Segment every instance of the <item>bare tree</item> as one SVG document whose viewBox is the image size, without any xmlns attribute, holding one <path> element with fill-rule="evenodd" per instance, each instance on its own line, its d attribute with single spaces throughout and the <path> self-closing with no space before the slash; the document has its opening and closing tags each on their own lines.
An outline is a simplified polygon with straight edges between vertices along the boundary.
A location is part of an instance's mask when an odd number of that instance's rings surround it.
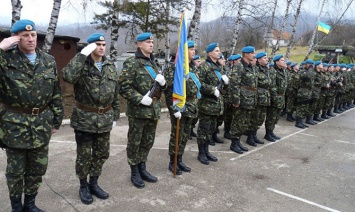
<svg viewBox="0 0 355 212">
<path fill-rule="evenodd" d="M 234 25 L 233 33 L 233 37 L 229 52 L 229 55 L 232 55 L 234 53 L 238 39 L 239 35 L 240 26 L 242 19 L 242 13 L 244 2 L 244 0 L 239 0 L 238 4 L 238 11 L 236 19 Z"/>
<path fill-rule="evenodd" d="M 118 1 L 120 0 L 114 0 L 113 4 L 114 8 L 118 8 L 117 10 L 113 10 L 112 12 L 111 23 L 111 30 L 110 34 L 111 40 L 110 44 L 109 57 L 111 61 L 116 61 L 117 59 L 118 54 L 117 50 L 117 46 L 119 35 L 118 31 L 119 31 L 120 26 L 119 25 L 119 16 L 120 14 L 119 5 L 122 3 Z"/>
<path fill-rule="evenodd" d="M 170 39 L 169 24 L 167 24 L 165 26 L 166 33 L 167 32 L 165 36 L 165 49 L 166 47 L 165 54 L 165 61 L 169 61 L 170 53 Z M 170 16 L 170 1 L 167 1 L 165 11 L 165 17 L 168 19 Z M 168 21 L 166 22 L 168 23 Z"/>
<path fill-rule="evenodd" d="M 202 0 L 195 0 L 195 8 L 193 16 L 188 30 L 188 39 L 193 40 L 196 42 L 198 42 L 199 38 L 199 28 L 201 16 L 202 4 Z"/>
<path fill-rule="evenodd" d="M 57 25 L 59 14 L 61 6 L 61 0 L 54 0 L 53 2 L 53 6 L 50 20 L 46 35 L 44 42 L 44 44 L 42 48 L 45 52 L 49 53 L 50 52 L 53 41 L 54 38 Z"/>
<path fill-rule="evenodd" d="M 23 7 L 21 3 L 21 0 L 11 0 L 12 6 L 12 15 L 11 26 L 19 20 L 20 20 L 21 14 L 21 10 Z"/>
<path fill-rule="evenodd" d="M 279 0 L 274 0 L 274 2 L 273 11 L 271 17 L 271 21 L 267 28 L 266 35 L 266 36 L 268 35 L 272 36 L 270 38 L 271 40 L 272 41 L 272 38 L 274 26 L 275 15 L 277 7 L 278 1 Z M 268 48 L 270 43 L 266 39 L 265 43 L 266 42 L 265 52 L 268 52 Z M 272 45 L 272 43 L 271 41 L 271 45 Z"/>
<path fill-rule="evenodd" d="M 274 56 L 277 50 L 279 45 L 279 41 L 280 41 L 283 34 L 284 29 L 288 18 L 289 12 L 289 8 L 292 1 L 293 0 L 287 0 L 287 3 L 284 17 L 282 25 L 279 31 L 279 32 L 276 43 L 277 44 L 273 45 L 271 56 L 272 57 Z"/>
<path fill-rule="evenodd" d="M 296 12 L 294 16 L 294 22 L 292 26 L 292 33 L 289 44 L 288 45 L 285 58 L 287 59 L 285 60 L 288 60 L 290 53 L 290 52 L 293 47 L 295 43 L 294 40 L 295 42 L 296 25 L 297 27 L 298 18 L 300 13 L 302 2 L 303 4 L 303 0 L 299 0 L 297 10 L 296 8 Z"/>
</svg>

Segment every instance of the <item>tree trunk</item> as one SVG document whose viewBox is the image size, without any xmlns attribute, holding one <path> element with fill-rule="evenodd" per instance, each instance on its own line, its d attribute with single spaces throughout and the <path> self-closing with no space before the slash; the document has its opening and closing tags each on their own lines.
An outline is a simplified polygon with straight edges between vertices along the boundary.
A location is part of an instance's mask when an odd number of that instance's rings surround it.
<svg viewBox="0 0 355 212">
<path fill-rule="evenodd" d="M 295 39 L 296 28 L 301 7 L 303 0 L 299 0 L 298 6 L 296 12 L 296 14 L 294 16 L 294 22 L 292 26 L 292 33 L 289 44 L 288 45 L 286 53 L 286 60 L 288 60 L 290 53 L 290 52 L 293 47 L 295 43 L 294 41 Z"/>
<path fill-rule="evenodd" d="M 273 11 L 272 13 L 271 20 L 271 24 L 269 25 L 267 30 L 266 35 L 271 35 L 270 40 L 271 38 L 271 42 L 267 41 L 266 42 L 265 52 L 268 52 L 269 45 L 271 45 L 273 48 L 273 42 L 272 44 L 273 37 L 273 33 L 274 25 L 275 15 L 277 7 L 278 0 L 275 0 L 274 3 Z M 269 58 L 271 58 L 270 56 Z"/>
<path fill-rule="evenodd" d="M 168 25 L 169 21 L 170 20 L 168 20 L 170 16 L 170 1 L 167 1 L 166 3 L 165 16 L 167 20 L 166 22 L 167 22 L 165 26 L 166 27 L 165 44 L 166 49 L 165 52 L 165 61 L 171 61 L 169 60 L 170 58 L 170 41 L 169 24 Z"/>
<path fill-rule="evenodd" d="M 232 43 L 230 47 L 229 55 L 235 54 L 234 53 L 238 39 L 239 36 L 240 24 L 242 20 L 242 13 L 244 2 L 244 0 L 239 0 L 238 12 L 234 26 L 233 35 Z"/>
<path fill-rule="evenodd" d="M 45 52 L 49 53 L 51 49 L 55 33 L 57 25 L 59 14 L 61 6 L 61 0 L 54 0 L 53 3 L 53 7 L 49 24 L 44 42 L 44 44 L 42 48 Z"/>
<path fill-rule="evenodd" d="M 290 5 L 292 1 L 293 0 L 287 0 L 287 4 L 285 12 L 285 14 L 282 25 L 279 32 L 276 43 L 273 47 L 271 55 L 272 58 L 274 56 L 278 48 L 279 42 L 282 37 L 283 32 L 288 18 L 289 12 L 288 13 Z"/>
<path fill-rule="evenodd" d="M 195 0 L 195 7 L 194 14 L 189 27 L 188 32 L 188 39 L 190 40 L 194 40 L 196 43 L 198 39 L 198 33 L 201 16 L 202 2 L 202 0 Z"/>
<path fill-rule="evenodd" d="M 111 30 L 110 37 L 111 35 L 110 52 L 109 56 L 111 61 L 112 62 L 116 62 L 118 57 L 117 46 L 119 35 L 118 31 L 119 31 L 119 13 L 120 4 L 119 0 L 114 0 L 113 4 L 114 6 L 114 8 L 118 8 L 118 10 L 114 9 L 114 11 L 112 15 L 111 26 Z"/>
<path fill-rule="evenodd" d="M 317 16 L 316 26 L 313 31 L 311 39 L 310 39 L 308 51 L 306 55 L 304 60 L 307 60 L 309 56 L 312 52 L 314 47 L 314 41 L 316 34 L 318 30 L 318 25 L 320 18 L 321 15 L 325 4 L 326 0 L 323 0 L 320 10 L 318 17 Z"/>
<path fill-rule="evenodd" d="M 23 6 L 21 4 L 21 0 L 11 0 L 12 6 L 12 15 L 11 26 L 19 20 L 20 20 L 21 14 L 21 10 Z"/>
</svg>

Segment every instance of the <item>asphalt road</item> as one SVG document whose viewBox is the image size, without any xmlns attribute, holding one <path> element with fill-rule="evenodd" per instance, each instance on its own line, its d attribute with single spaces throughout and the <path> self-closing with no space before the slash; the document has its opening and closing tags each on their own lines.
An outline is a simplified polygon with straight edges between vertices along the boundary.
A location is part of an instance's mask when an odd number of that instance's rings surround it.
<svg viewBox="0 0 355 212">
<path fill-rule="evenodd" d="M 130 169 L 127 163 L 126 154 L 127 118 L 122 117 L 111 133 L 111 142 L 110 157 L 105 164 L 99 183 L 110 195 L 110 199 L 104 200 L 94 198 L 94 203 L 90 205 L 82 204 L 78 195 L 79 181 L 75 175 L 76 146 L 73 131 L 68 125 L 64 125 L 52 138 L 50 145 L 49 158 L 49 166 L 38 195 L 36 202 L 39 207 L 47 211 L 59 212 L 84 211 L 206 211 L 283 211 L 355 211 L 355 109 L 345 112 L 335 117 L 304 130 L 294 127 L 294 123 L 287 122 L 283 116 L 274 132 L 283 137 L 280 141 L 273 143 L 268 142 L 255 148 L 248 146 L 249 152 L 242 155 L 237 154 L 229 150 L 230 141 L 226 140 L 224 144 L 218 144 L 210 149 L 213 154 L 218 157 L 219 161 L 206 166 L 197 161 L 197 150 L 196 139 L 188 141 L 183 159 L 186 164 L 192 168 L 192 172 L 184 174 L 175 178 L 168 169 L 168 141 L 170 129 L 170 123 L 167 113 L 163 113 L 159 125 L 154 146 L 150 153 L 147 167 L 150 172 L 158 177 L 159 181 L 155 183 L 146 183 L 145 189 L 137 189 L 130 183 Z M 5 151 L 0 151 L 0 189 L 0 211 L 11 211 L 5 177 L 6 161 Z M 258 137 L 262 138 L 265 132 L 263 126 L 258 132 Z M 221 132 L 219 136 L 223 136 L 223 127 L 220 127 Z M 241 140 L 244 144 L 246 139 L 244 135 Z"/>
</svg>

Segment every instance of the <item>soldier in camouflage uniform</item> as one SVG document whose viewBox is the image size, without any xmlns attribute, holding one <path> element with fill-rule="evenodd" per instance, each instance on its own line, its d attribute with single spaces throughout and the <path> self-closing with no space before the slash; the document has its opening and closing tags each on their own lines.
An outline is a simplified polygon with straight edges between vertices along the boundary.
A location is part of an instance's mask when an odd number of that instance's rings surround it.
<svg viewBox="0 0 355 212">
<path fill-rule="evenodd" d="M 314 65 L 316 67 L 313 69 L 315 78 L 314 79 L 314 85 L 312 93 L 312 99 L 310 105 L 310 112 L 311 112 L 309 121 L 307 118 L 306 123 L 312 125 L 317 123 L 313 121 L 317 121 L 319 122 L 324 120 L 320 117 L 320 111 L 319 104 L 322 103 L 323 103 L 323 99 L 321 95 L 321 88 L 323 83 L 323 79 L 321 73 L 323 69 L 323 65 L 321 61 L 317 61 Z"/>
<path fill-rule="evenodd" d="M 347 65 L 346 69 L 345 73 L 346 71 L 345 79 L 346 77 L 346 89 L 347 91 L 345 95 L 344 102 L 344 107 L 347 109 L 353 108 L 354 107 L 351 102 L 351 98 L 353 91 L 354 93 L 354 88 L 352 80 L 351 64 Z"/>
<path fill-rule="evenodd" d="M 154 143 L 156 129 L 161 110 L 161 102 L 160 98 L 162 91 L 167 88 L 166 81 L 163 75 L 159 71 L 161 69 L 153 57 L 153 37 L 151 33 L 146 32 L 138 35 L 136 39 L 138 47 L 134 57 L 127 58 L 123 65 L 123 69 L 119 79 L 120 85 L 120 93 L 127 101 L 127 109 L 126 113 L 128 117 L 129 124 L 127 149 L 127 159 L 131 169 L 131 182 L 138 188 L 143 188 L 145 185 L 143 180 L 154 183 L 159 179 L 152 175 L 146 170 L 146 163 L 149 152 Z M 150 90 L 151 87 L 155 89 Z"/>
<path fill-rule="evenodd" d="M 314 73 L 312 69 L 314 62 L 313 60 L 309 59 L 308 59 L 299 74 L 300 79 L 299 80 L 299 85 L 297 95 L 296 121 L 295 126 L 303 129 L 309 126 L 303 123 L 303 118 L 304 118 L 308 115 L 309 111 L 309 104 L 311 100 L 314 81 Z"/>
<path fill-rule="evenodd" d="M 195 127 L 198 121 L 198 117 L 194 118 L 193 118 L 191 126 L 191 133 L 190 131 L 189 139 L 192 140 L 192 137 L 197 137 L 197 135 L 193 130 Z M 192 61 L 192 62 L 197 69 L 198 69 L 198 68 L 201 64 L 201 59 L 199 55 L 195 55 Z"/>
<path fill-rule="evenodd" d="M 253 127 L 251 123 L 257 102 L 257 82 L 256 67 L 251 64 L 255 59 L 255 48 L 251 46 L 247 46 L 242 49 L 242 58 L 240 63 L 236 67 L 236 71 L 231 72 L 230 78 L 231 78 L 230 88 L 231 100 L 232 105 L 234 108 L 232 121 L 231 128 L 231 136 L 232 142 L 229 149 L 242 155 L 244 151 L 248 151 L 249 150 L 240 143 L 240 138 L 245 132 L 248 136 L 247 141 L 249 145 L 256 146 L 255 142 L 253 138 Z"/>
<path fill-rule="evenodd" d="M 297 86 L 299 78 L 298 74 L 299 68 L 297 63 L 292 63 L 291 66 L 291 68 L 288 74 L 288 81 L 286 93 L 287 93 L 287 101 L 286 105 L 287 121 L 288 121 L 292 122 L 296 120 L 294 116 L 293 115 L 293 111 L 294 113 L 296 106 L 295 108 L 297 90 Z"/>
<path fill-rule="evenodd" d="M 321 116 L 322 120 L 331 118 L 327 114 L 328 107 L 326 105 L 327 96 L 330 88 L 330 78 L 328 74 L 327 75 L 328 69 L 328 65 L 327 63 L 323 63 L 323 68 L 321 72 L 322 82 L 321 88 L 320 99 L 318 102 L 317 109 L 318 111 L 322 111 Z"/>
<path fill-rule="evenodd" d="M 181 175 L 183 171 L 184 172 L 190 172 L 191 168 L 187 166 L 183 163 L 182 158 L 188 137 L 191 131 L 191 124 L 194 118 L 197 118 L 198 113 L 197 109 L 197 102 L 200 97 L 200 84 L 197 72 L 197 68 L 192 61 L 194 57 L 195 51 L 195 42 L 191 41 L 188 41 L 189 72 L 189 76 L 186 81 L 186 97 L 185 110 L 181 112 L 173 106 L 173 86 L 175 67 L 170 68 L 168 72 L 165 73 L 165 77 L 168 85 L 168 88 L 164 91 L 165 95 L 166 103 L 168 107 L 170 113 L 171 127 L 170 139 L 169 144 L 169 152 L 170 160 L 168 168 L 171 172 L 174 172 L 174 159 L 176 143 L 176 135 L 177 119 L 180 119 L 179 135 L 178 144 L 178 154 L 176 172 L 177 175 Z"/>
<path fill-rule="evenodd" d="M 349 100 L 348 104 L 350 104 L 350 107 L 353 108 L 355 107 L 355 100 L 354 102 L 355 96 L 355 67 L 353 63 L 352 63 L 350 64 L 349 65 L 349 73 L 351 77 L 351 82 L 353 86 L 353 88 L 350 93 Z"/>
<path fill-rule="evenodd" d="M 76 105 L 72 113 L 70 125 L 74 130 L 77 147 L 77 153 L 75 169 L 80 182 L 79 196 L 82 202 L 90 205 L 93 201 L 92 194 L 101 199 L 107 199 L 110 195 L 100 188 L 97 183 L 98 179 L 101 174 L 103 165 L 109 157 L 110 137 L 110 133 L 113 125 L 119 117 L 119 92 L 118 75 L 113 63 L 108 60 L 105 56 L 106 42 L 103 34 L 99 33 L 94 33 L 89 36 L 87 40 L 89 45 L 82 49 L 81 53 L 77 54 L 62 71 L 63 80 L 74 85 L 74 89 Z M 90 174 L 89 185 L 86 179 Z"/>
<path fill-rule="evenodd" d="M 210 160 L 211 161 L 215 162 L 219 160 L 209 152 L 209 145 L 212 135 L 215 131 L 217 126 L 217 117 L 223 113 L 223 98 L 220 92 L 223 92 L 226 88 L 219 86 L 223 82 L 226 86 L 229 82 L 228 78 L 222 71 L 222 67 L 216 62 L 219 58 L 221 53 L 219 48 L 218 43 L 211 43 L 206 47 L 207 59 L 201 63 L 198 73 L 201 84 L 201 98 L 198 102 L 198 111 L 199 124 L 197 132 L 197 140 L 199 153 L 197 159 L 203 164 L 208 165 Z"/>
<path fill-rule="evenodd" d="M 328 84 L 330 85 L 329 90 L 328 88 L 327 93 L 324 106 L 327 111 L 327 116 L 332 117 L 337 116 L 332 112 L 334 105 L 334 101 L 336 92 L 335 85 L 334 69 L 335 70 L 334 64 L 328 64 L 328 72 L 326 72 L 326 74 L 329 78 Z"/>
<path fill-rule="evenodd" d="M 287 77 L 285 71 L 286 64 L 282 54 L 274 56 L 273 60 L 275 64 L 273 68 L 270 71 L 271 79 L 273 83 L 270 88 L 271 100 L 270 105 L 267 109 L 267 113 L 266 117 L 265 124 L 266 133 L 264 137 L 267 140 L 271 142 L 281 139 L 280 137 L 274 134 L 275 125 L 276 125 L 279 119 L 282 108 L 285 103 L 285 95 L 287 84 Z"/>
<path fill-rule="evenodd" d="M 3 40 L 0 44 L 0 101 L 5 107 L 1 110 L 0 127 L 0 139 L 6 147 L 7 163 L 6 176 L 9 192 L 9 196 L 11 201 L 12 211 L 42 211 L 35 204 L 35 199 L 40 185 L 42 181 L 42 176 L 46 173 L 48 162 L 48 145 L 52 134 L 56 132 L 62 123 L 63 113 L 62 95 L 55 62 L 54 58 L 37 48 L 37 35 L 34 22 L 27 20 L 19 20 L 12 27 L 10 31 L 12 36 Z M 22 192 L 25 195 L 24 204 L 22 207 Z"/>
</svg>

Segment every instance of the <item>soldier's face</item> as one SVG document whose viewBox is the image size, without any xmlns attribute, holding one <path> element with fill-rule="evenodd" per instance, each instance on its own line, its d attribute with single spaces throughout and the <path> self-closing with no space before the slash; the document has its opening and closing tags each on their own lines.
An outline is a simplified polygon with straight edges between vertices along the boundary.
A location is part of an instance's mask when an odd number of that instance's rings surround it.
<svg viewBox="0 0 355 212">
<path fill-rule="evenodd" d="M 263 66 L 266 66 L 268 62 L 268 58 L 265 56 L 263 57 L 258 59 L 259 64 Z"/>
<path fill-rule="evenodd" d="M 144 41 L 142 41 L 137 43 L 138 46 L 145 55 L 150 55 L 153 51 L 154 43 L 153 39 L 148 39 Z"/>
<path fill-rule="evenodd" d="M 251 53 L 243 53 L 243 58 L 246 62 L 250 63 L 254 61 L 255 59 L 255 53 L 253 52 L 249 52 Z"/>
<path fill-rule="evenodd" d="M 299 66 L 297 65 L 296 64 L 293 68 L 296 72 L 299 71 Z"/>
<path fill-rule="evenodd" d="M 35 52 L 35 51 L 37 44 L 37 35 L 36 31 L 22 31 L 17 33 L 17 34 L 20 38 L 20 40 L 18 43 L 19 50 L 26 54 L 36 53 Z"/>
<path fill-rule="evenodd" d="M 327 69 L 331 72 L 335 71 L 334 70 L 334 66 L 331 66 Z"/>
<path fill-rule="evenodd" d="M 193 47 L 194 48 L 189 48 L 188 51 L 188 56 L 190 61 L 194 58 L 195 54 L 195 48 Z"/>
<path fill-rule="evenodd" d="M 105 41 L 99 41 L 95 42 L 97 46 L 95 50 L 91 53 L 94 54 L 95 56 L 102 57 L 105 55 L 106 45 Z"/>
<path fill-rule="evenodd" d="M 276 62 L 277 66 L 282 68 L 286 68 L 287 67 L 285 62 L 284 58 L 282 58 L 277 61 Z"/>
<path fill-rule="evenodd" d="M 226 62 L 227 61 L 223 58 L 222 58 L 217 61 L 221 64 L 219 65 L 225 66 Z"/>
<path fill-rule="evenodd" d="M 194 63 L 196 67 L 199 67 L 201 63 L 201 60 L 199 59 L 195 60 L 193 60 Z"/>
<path fill-rule="evenodd" d="M 219 59 L 220 55 L 220 51 L 219 47 L 216 47 L 213 51 L 209 52 L 208 55 L 209 57 L 216 61 Z"/>
</svg>

